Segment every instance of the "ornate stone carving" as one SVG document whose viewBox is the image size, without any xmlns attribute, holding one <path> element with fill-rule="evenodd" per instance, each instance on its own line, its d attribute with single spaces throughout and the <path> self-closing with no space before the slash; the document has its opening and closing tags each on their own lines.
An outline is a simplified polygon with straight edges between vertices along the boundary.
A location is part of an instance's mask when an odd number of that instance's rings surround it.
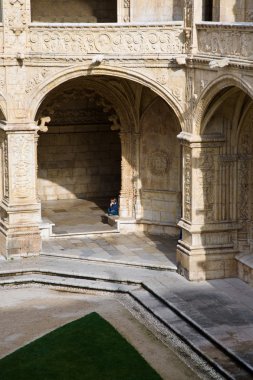
<svg viewBox="0 0 253 380">
<path fill-rule="evenodd" d="M 26 93 L 30 93 L 33 89 L 34 88 L 44 80 L 48 72 L 49 71 L 45 68 L 44 67 L 41 71 L 36 74 L 35 75 L 32 79 L 29 80 L 26 86 Z"/>
<path fill-rule="evenodd" d="M 41 53 L 83 54 L 92 53 L 143 54 L 147 53 L 152 54 L 162 53 L 167 54 L 182 53 L 183 46 L 182 27 L 165 27 L 161 29 L 143 26 L 139 27 L 131 26 L 127 30 L 119 26 L 113 26 L 109 31 L 99 28 L 79 28 L 75 27 L 71 28 L 57 27 L 46 30 L 44 28 L 32 27 L 30 30 L 30 43 L 31 51 Z"/>
<path fill-rule="evenodd" d="M 185 146 L 184 149 L 184 219 L 191 221 L 192 217 L 192 163 L 191 148 Z"/>
<path fill-rule="evenodd" d="M 192 33 L 193 13 L 193 4 L 192 0 L 184 0 L 184 22 L 185 42 L 185 51 L 188 51 L 192 46 Z"/>
<path fill-rule="evenodd" d="M 11 29 L 14 33 L 14 34 L 18 36 L 21 34 L 25 27 L 26 21 L 26 15 L 24 7 L 24 0 L 10 0 L 10 5 L 12 6 L 11 13 L 8 17 L 8 24 Z"/>
<path fill-rule="evenodd" d="M 167 173 L 170 163 L 170 159 L 167 152 L 163 151 L 155 151 L 151 153 L 149 159 L 149 169 L 152 174 L 157 176 L 161 176 Z"/>
<path fill-rule="evenodd" d="M 200 161 L 200 165 L 203 191 L 204 211 L 206 221 L 214 221 L 214 184 L 215 182 L 214 177 L 215 173 L 214 160 L 214 155 L 215 151 L 211 149 L 205 149 L 201 152 Z"/>
<path fill-rule="evenodd" d="M 34 152 L 34 139 L 32 134 L 27 134 L 21 135 L 17 134 L 11 134 L 9 137 L 9 143 L 11 147 L 12 157 L 11 165 L 12 175 L 12 196 L 16 198 L 27 198 L 33 196 L 35 192 L 35 176 L 34 159 L 35 161 Z"/>
<path fill-rule="evenodd" d="M 249 172 L 250 158 L 251 158 L 249 154 L 250 150 L 250 136 L 246 133 L 241 140 L 241 152 L 239 160 L 240 163 L 239 168 L 239 187 L 240 185 L 239 192 L 239 217 L 241 221 L 246 222 L 249 218 Z"/>
<path fill-rule="evenodd" d="M 198 37 L 199 51 L 206 54 L 222 56 L 233 56 L 248 57 L 252 56 L 253 46 L 252 32 L 252 28 L 247 26 L 243 27 L 243 25 L 230 27 L 215 25 L 208 27 L 202 25 L 198 25 Z"/>
<path fill-rule="evenodd" d="M 3 142 L 3 163 L 4 169 L 3 167 L 4 177 L 4 196 L 7 200 L 9 197 L 9 172 L 8 149 L 8 142 L 6 137 Z"/>
</svg>

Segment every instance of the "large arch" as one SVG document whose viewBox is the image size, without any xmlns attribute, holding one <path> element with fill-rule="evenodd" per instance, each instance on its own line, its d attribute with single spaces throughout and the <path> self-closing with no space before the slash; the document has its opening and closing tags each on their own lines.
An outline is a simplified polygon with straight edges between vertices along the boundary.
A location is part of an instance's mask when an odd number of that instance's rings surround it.
<svg viewBox="0 0 253 380">
<path fill-rule="evenodd" d="M 237 87 L 243 91 L 251 97 L 253 97 L 253 91 L 250 85 L 244 80 L 235 76 L 226 74 L 221 76 L 215 80 L 209 83 L 201 94 L 199 99 L 196 105 L 194 115 L 194 126 L 193 135 L 199 135 L 202 133 L 204 116 L 206 113 L 210 104 L 216 96 L 220 94 L 222 91 L 232 87 Z"/>
<path fill-rule="evenodd" d="M 93 103 L 98 106 L 97 114 L 103 111 L 106 135 L 103 141 L 97 142 L 99 149 L 103 150 L 103 144 L 111 133 L 110 127 L 119 135 L 121 146 L 121 175 L 120 202 L 120 217 L 131 219 L 136 229 L 169 233 L 175 236 L 178 232 L 177 224 L 181 215 L 181 155 L 180 144 L 176 137 L 181 129 L 181 124 L 174 110 L 157 92 L 152 91 L 149 85 L 127 79 L 123 76 L 102 75 L 103 71 L 99 70 L 99 75 L 80 76 L 80 72 L 71 73 L 59 81 L 54 82 L 54 86 L 50 85 L 50 91 L 46 94 L 40 94 L 40 102 L 33 119 L 37 120 L 47 116 L 51 116 L 58 132 L 62 134 L 63 128 L 59 116 L 59 110 L 62 109 L 63 116 L 68 106 L 64 105 L 57 106 L 57 102 L 78 89 L 79 93 L 77 99 L 81 99 L 84 91 L 91 91 L 91 98 Z M 46 140 L 52 145 L 53 139 L 42 137 L 43 146 L 39 145 L 39 154 L 43 153 L 45 161 L 39 157 L 39 174 L 44 170 L 42 182 L 47 186 L 52 187 L 45 193 L 52 194 L 57 199 L 61 197 L 47 169 L 52 167 L 48 161 L 47 149 L 56 150 L 58 143 L 53 146 L 46 147 Z M 68 129 L 69 134 L 73 132 L 73 128 L 81 134 L 85 131 L 84 119 L 79 126 L 71 126 L 72 132 Z M 71 196 L 78 197 L 79 193 L 72 190 L 69 185 L 68 191 L 72 191 Z M 97 127 L 90 132 L 94 137 L 99 128 Z M 60 117 L 61 121 L 68 119 L 67 115 Z M 62 181 L 57 177 L 55 181 L 62 185 Z M 108 190 L 104 185 L 104 193 L 108 196 Z M 49 124 L 50 134 L 55 133 Z M 111 176 L 118 175 L 117 169 Z M 54 119 L 58 115 L 58 125 Z M 67 153 L 68 142 L 64 146 Z M 68 163 L 74 168 L 76 163 Z M 75 181 L 72 175 L 69 181 Z M 80 194 L 85 197 L 91 194 Z M 83 172 L 87 169 L 87 165 L 83 164 L 85 168 Z M 98 118 L 93 124 L 99 122 Z M 100 196 L 104 194 L 96 192 Z"/>
<path fill-rule="evenodd" d="M 74 66 L 63 70 L 49 78 L 36 88 L 35 92 L 29 97 L 27 108 L 29 111 L 30 120 L 34 120 L 38 109 L 43 100 L 49 92 L 61 84 L 72 79 L 84 76 L 100 76 L 102 75 L 110 77 L 116 77 L 126 79 L 140 84 L 149 88 L 164 100 L 174 111 L 180 123 L 181 129 L 184 130 L 184 124 L 183 111 L 182 107 L 178 101 L 167 88 L 159 84 L 156 80 L 149 77 L 148 76 L 134 70 L 117 67 L 105 66 L 94 67 L 90 65 L 85 67 L 84 65 L 80 66 Z"/>
</svg>

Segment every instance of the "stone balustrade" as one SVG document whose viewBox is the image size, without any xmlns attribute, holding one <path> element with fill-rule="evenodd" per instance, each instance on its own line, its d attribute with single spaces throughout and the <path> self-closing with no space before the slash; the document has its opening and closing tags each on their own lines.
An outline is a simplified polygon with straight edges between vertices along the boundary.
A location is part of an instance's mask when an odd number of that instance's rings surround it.
<svg viewBox="0 0 253 380">
<path fill-rule="evenodd" d="M 156 59 L 160 56 L 177 55 L 183 53 L 184 45 L 184 39 L 183 26 L 181 22 L 172 22 L 174 23 L 163 25 L 159 24 L 149 25 L 136 25 L 130 24 L 126 25 L 120 24 L 93 25 L 73 24 L 33 24 L 29 27 L 28 48 L 32 53 L 45 54 L 63 54 L 69 56 L 91 54 L 108 54 L 112 55 L 116 54 L 121 57 L 131 55 L 136 56 L 155 55 Z"/>
<path fill-rule="evenodd" d="M 199 53 L 210 56 L 231 57 L 237 57 L 241 59 L 244 58 L 248 60 L 253 60 L 253 23 L 222 23 L 204 22 L 206 23 L 197 24 L 198 48 Z"/>
</svg>

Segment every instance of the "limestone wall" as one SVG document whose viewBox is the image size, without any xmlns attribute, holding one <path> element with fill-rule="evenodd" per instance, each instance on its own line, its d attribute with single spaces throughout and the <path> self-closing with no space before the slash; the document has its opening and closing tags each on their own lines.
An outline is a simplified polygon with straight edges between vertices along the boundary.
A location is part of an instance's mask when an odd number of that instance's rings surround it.
<svg viewBox="0 0 253 380">
<path fill-rule="evenodd" d="M 120 188 L 120 177 L 121 163 L 120 142 L 118 133 L 109 131 L 104 128 L 89 128 L 85 126 L 86 132 L 82 132 L 84 127 L 79 126 L 71 127 L 51 127 L 47 133 L 40 136 L 38 150 L 38 162 L 39 166 L 38 175 L 38 192 L 41 200 L 71 199 L 78 197 L 84 198 L 110 196 L 118 195 Z"/>
<path fill-rule="evenodd" d="M 134 22 L 143 22 L 148 21 L 153 22 L 179 20 L 183 19 L 183 0 L 136 0 L 132 2 L 131 11 L 131 20 Z"/>
<path fill-rule="evenodd" d="M 104 1 L 94 0 L 55 0 L 54 1 L 48 0 L 31 0 L 31 7 L 32 21 L 43 22 L 117 22 L 117 0 L 108 0 Z"/>
</svg>

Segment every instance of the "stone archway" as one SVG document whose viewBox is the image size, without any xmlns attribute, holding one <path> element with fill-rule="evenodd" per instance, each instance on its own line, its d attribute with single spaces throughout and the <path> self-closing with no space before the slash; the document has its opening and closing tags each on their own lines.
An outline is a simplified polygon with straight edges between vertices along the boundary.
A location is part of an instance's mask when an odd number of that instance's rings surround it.
<svg viewBox="0 0 253 380">
<path fill-rule="evenodd" d="M 100 75 L 93 77 L 77 77 L 55 87 L 44 99 L 37 112 L 36 119 L 50 116 L 52 120 L 48 127 L 49 133 L 42 135 L 39 145 L 39 195 L 51 198 L 74 197 L 95 195 L 120 193 L 120 214 L 122 231 L 150 231 L 169 234 L 174 236 L 178 234 L 177 223 L 180 219 L 181 207 L 181 167 L 180 144 L 176 137 L 180 130 L 180 124 L 174 112 L 168 104 L 154 92 L 142 85 L 125 79 Z M 109 181 L 117 184 L 115 190 L 109 187 L 104 186 L 96 182 L 93 187 L 95 193 L 73 191 L 74 176 L 68 177 L 68 170 L 64 179 L 57 178 L 60 173 L 53 168 L 46 170 L 42 166 L 50 165 L 48 160 L 52 160 L 51 155 L 47 156 L 47 141 L 51 143 L 50 134 L 63 131 L 64 124 L 71 124 L 71 117 L 77 118 L 74 124 L 78 124 L 80 109 L 84 112 L 81 119 L 81 123 L 78 127 L 79 133 L 83 133 L 83 126 L 89 107 L 91 108 L 91 116 L 96 118 L 91 122 L 101 126 L 92 132 L 95 136 L 99 128 L 105 128 L 106 136 L 115 135 L 120 142 L 121 150 L 121 173 L 118 172 L 119 164 L 113 172 L 110 167 L 114 165 L 115 161 L 119 162 L 117 154 L 111 150 L 111 162 L 107 168 Z M 96 144 L 100 145 L 98 151 L 103 151 L 103 144 L 107 145 L 106 138 Z M 53 178 L 48 177 L 50 172 L 58 182 L 57 186 L 53 183 Z M 145 183 L 145 178 L 150 178 L 152 183 Z M 41 152 L 45 159 L 44 163 L 40 156 Z M 87 175 L 85 179 L 92 188 Z M 61 153 L 60 159 L 64 159 L 64 153 Z M 95 170 L 101 169 L 97 163 Z M 117 186 L 121 177 L 121 187 Z M 69 111 L 74 104 L 71 116 Z M 62 181 L 69 182 L 61 186 Z M 80 169 L 88 170 L 87 166 Z M 78 182 L 76 188 L 81 188 Z M 116 176 L 117 180 L 111 180 Z"/>
<path fill-rule="evenodd" d="M 220 82 L 220 90 L 213 94 L 212 98 L 203 99 L 205 106 L 201 110 L 201 122 L 195 126 L 200 135 L 192 136 L 192 140 L 185 143 L 185 149 L 189 154 L 188 166 L 185 162 L 185 195 L 189 194 L 189 208 L 185 207 L 184 217 L 181 224 L 184 229 L 183 233 L 182 250 L 179 249 L 179 262 L 182 267 L 182 271 L 192 280 L 231 277 L 237 275 L 237 268 L 236 255 L 240 252 L 250 249 L 250 232 L 251 218 L 249 210 L 251 206 L 251 182 L 250 178 L 251 156 L 250 134 L 252 110 L 252 98 L 242 89 L 243 85 L 239 87 L 228 81 L 226 86 Z M 212 89 L 208 90 L 207 95 L 211 95 Z M 188 252 L 186 260 L 185 256 L 185 247 Z M 196 112 L 196 122 L 199 116 Z"/>
</svg>

